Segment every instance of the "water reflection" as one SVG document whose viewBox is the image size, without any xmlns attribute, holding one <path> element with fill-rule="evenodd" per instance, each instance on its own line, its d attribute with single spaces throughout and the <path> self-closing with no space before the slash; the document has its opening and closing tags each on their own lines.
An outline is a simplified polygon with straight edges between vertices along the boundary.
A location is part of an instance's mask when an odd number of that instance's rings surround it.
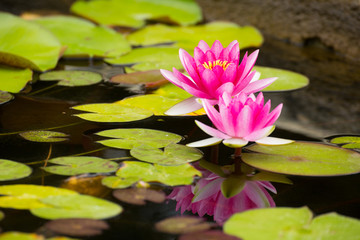
<svg viewBox="0 0 360 240">
<path fill-rule="evenodd" d="M 226 178 L 221 177 L 214 173 L 197 165 L 195 167 L 202 172 L 203 177 L 193 185 L 175 187 L 168 197 L 168 199 L 177 200 L 176 211 L 180 210 L 182 214 L 186 211 L 190 211 L 195 214 L 197 214 L 201 217 L 206 214 L 213 217 L 218 224 L 223 224 L 232 214 L 254 208 L 275 207 L 275 203 L 268 191 L 276 193 L 275 187 L 269 181 L 246 181 L 245 186 L 242 191 L 233 197 L 227 198 L 221 193 L 221 185 Z"/>
</svg>

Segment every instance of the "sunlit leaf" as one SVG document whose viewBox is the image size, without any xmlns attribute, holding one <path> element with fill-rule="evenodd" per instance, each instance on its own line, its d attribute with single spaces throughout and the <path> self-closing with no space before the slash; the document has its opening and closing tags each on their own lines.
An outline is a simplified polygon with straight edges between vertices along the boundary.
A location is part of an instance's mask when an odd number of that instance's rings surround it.
<svg viewBox="0 0 360 240">
<path fill-rule="evenodd" d="M 159 70 L 149 70 L 151 71 L 138 72 L 126 74 L 120 74 L 113 76 L 110 80 L 110 82 L 117 83 L 123 85 L 132 85 L 139 84 L 143 85 L 147 88 L 152 88 L 160 86 L 164 84 L 169 83 L 168 82 L 162 75 Z"/>
<path fill-rule="evenodd" d="M 45 240 L 45 239 L 42 235 L 38 235 L 34 233 L 26 233 L 11 231 L 13 232 L 7 232 L 0 234 L 0 240 Z"/>
<path fill-rule="evenodd" d="M 25 184 L 21 184 L 17 185 L 8 185 L 0 186 L 0 195 L 6 195 L 0 197 L 0 207 L 6 208 L 25 209 L 29 209 L 38 207 L 42 207 L 47 206 L 43 203 L 39 200 L 50 196 L 67 195 L 65 196 L 74 195 L 78 193 L 73 191 L 66 189 L 47 186 L 29 185 Z"/>
<path fill-rule="evenodd" d="M 76 86 L 84 86 L 96 84 L 102 81 L 102 76 L 99 74 L 94 72 L 86 71 L 62 71 L 58 70 L 60 71 L 52 71 L 44 73 L 41 74 L 39 78 L 43 81 L 50 81 L 59 80 L 58 85 L 63 86 L 73 87 Z"/>
<path fill-rule="evenodd" d="M 360 136 L 337 136 L 339 137 L 335 137 L 330 140 L 331 143 L 337 144 L 341 145 L 342 148 L 357 149 L 355 148 L 360 149 Z"/>
<path fill-rule="evenodd" d="M 50 221 L 45 224 L 44 227 L 49 230 L 56 233 L 61 234 L 78 237 L 93 236 L 99 235 L 101 234 L 103 230 L 105 230 L 109 228 L 109 226 L 105 221 L 92 219 L 86 219 L 76 218 L 74 219 L 59 219 Z"/>
<path fill-rule="evenodd" d="M 48 163 L 52 163 L 62 165 L 64 166 L 49 166 L 42 168 L 46 171 L 55 174 L 73 176 L 71 175 L 76 175 L 88 173 L 101 173 L 112 172 L 116 171 L 118 167 L 117 163 L 112 161 L 100 158 L 87 156 L 72 156 L 68 157 L 60 157 L 48 160 Z"/>
<path fill-rule="evenodd" d="M 178 240 L 241 240 L 241 239 L 234 236 L 229 235 L 220 230 L 207 230 L 209 231 L 204 231 L 191 233 L 185 234 L 179 236 Z"/>
<path fill-rule="evenodd" d="M 51 196 L 44 198 L 40 199 L 40 201 L 49 207 L 37 208 L 31 209 L 31 213 L 36 216 L 47 219 L 72 218 L 81 218 L 100 219 L 109 218 L 117 215 L 122 212 L 122 207 L 114 203 L 98 198 L 90 196 L 76 194 L 78 195 L 65 195 Z"/>
<path fill-rule="evenodd" d="M 1 12 L 0 15 L 0 22 L 2 23 L 0 26 L 0 62 L 9 65 L 25 68 L 29 68 L 42 71 L 54 68 L 56 66 L 61 50 L 61 45 L 58 39 L 51 33 L 39 25 L 35 23 L 27 21 L 9 13 Z"/>
<path fill-rule="evenodd" d="M 91 112 L 91 113 L 73 114 L 76 116 L 86 120 L 98 122 L 128 122 L 140 120 L 150 117 L 154 114 L 150 111 L 145 109 L 126 106 L 120 104 L 102 103 L 95 104 L 90 104 L 80 105 L 73 107 L 73 109 Z"/>
<path fill-rule="evenodd" d="M 106 176 L 103 180 L 102 178 L 102 183 L 103 185 L 113 189 L 120 189 L 127 188 L 131 186 L 136 183 L 139 179 L 137 176 L 124 178 L 120 178 L 116 176 L 111 176 L 107 177 Z"/>
<path fill-rule="evenodd" d="M 152 92 L 154 94 L 170 98 L 181 99 L 186 99 L 192 97 L 192 95 L 184 90 L 171 83 L 169 83 L 160 87 L 156 90 Z"/>
<path fill-rule="evenodd" d="M 182 234 L 194 232 L 198 232 L 208 230 L 213 226 L 209 223 L 204 221 L 204 219 L 199 217 L 189 216 L 176 216 L 178 217 L 173 217 L 165 219 L 155 224 L 155 228 L 159 231 L 171 234 Z"/>
<path fill-rule="evenodd" d="M 0 65 L 0 90 L 2 91 L 16 93 L 20 92 L 27 84 L 28 82 L 32 80 L 32 71 L 29 69 L 22 69 L 14 68 L 2 65 Z M 3 103 L 4 101 L 3 99 L 11 100 L 13 97 L 10 95 L 2 92 L 1 94 L 1 98 L 0 102 Z M 0 54 L 0 63 L 2 58 L 1 55 L 1 51 Z M 0 14 L 0 19 L 1 17 L 1 12 Z"/>
<path fill-rule="evenodd" d="M 26 165 L 22 163 L 15 162 L 10 160 L 0 159 L 0 181 L 7 181 L 11 180 L 20 179 L 28 176 L 32 173 L 32 169 Z"/>
<path fill-rule="evenodd" d="M 5 91 L 1 91 L 0 89 L 0 105 L 8 102 L 12 100 L 15 97 L 10 93 Z"/>
<path fill-rule="evenodd" d="M 146 204 L 146 200 L 151 202 L 160 203 L 164 202 L 166 198 L 165 192 L 146 188 L 130 188 L 128 189 L 120 189 L 113 191 L 113 196 L 117 199 L 124 202 L 137 205 L 144 205 Z"/>
<path fill-rule="evenodd" d="M 152 147 L 148 145 L 141 145 L 131 149 L 130 153 L 133 157 L 146 162 L 153 163 L 157 163 L 157 164 L 170 166 L 179 165 L 195 161 L 200 159 L 204 155 L 200 151 L 195 148 L 188 147 L 184 145 L 176 144 L 169 144 L 162 150 L 155 147 Z"/>
<path fill-rule="evenodd" d="M 246 149 L 257 152 L 258 153 L 245 153 L 241 155 L 244 162 L 251 166 L 268 171 L 273 172 L 294 175 L 321 176 L 346 175 L 360 172 L 360 154 L 356 152 L 328 145 L 308 142 L 295 142 L 291 144 L 270 146 L 254 144 Z"/>
<path fill-rule="evenodd" d="M 211 45 L 215 40 L 219 40 L 224 47 L 234 40 L 238 40 L 240 48 L 257 47 L 261 45 L 263 41 L 263 38 L 259 31 L 254 27 L 248 26 L 241 27 L 236 24 L 229 22 L 223 22 L 219 21 L 217 22 L 213 22 L 202 25 L 183 27 L 169 26 L 160 24 L 148 26 L 131 34 L 127 38 L 132 45 L 143 45 L 145 46 L 163 43 L 175 42 L 174 46 L 186 49 L 194 49 L 198 44 L 201 39 Z"/>
<path fill-rule="evenodd" d="M 261 73 L 261 79 L 275 77 L 279 78 L 273 83 L 269 86 L 262 90 L 263 91 L 283 91 L 294 90 L 305 87 L 309 84 L 309 79 L 305 76 L 301 74 L 286 70 L 274 68 L 267 67 L 255 66 L 253 69 Z"/>
<path fill-rule="evenodd" d="M 117 58 L 109 58 L 105 60 L 108 63 L 115 65 L 124 65 L 135 64 L 127 69 L 126 67 L 126 72 L 143 71 L 165 69 L 172 70 L 173 67 L 179 69 L 183 68 L 179 58 L 179 47 L 166 47 L 162 46 L 160 47 L 156 47 L 136 48 L 127 54 L 124 55 Z"/>
<path fill-rule="evenodd" d="M 52 131 L 44 131 L 41 130 L 37 131 L 28 131 L 20 133 L 19 135 L 25 139 L 30 141 L 37 142 L 59 142 L 63 141 L 68 140 L 68 135 L 64 133 Z"/>
<path fill-rule="evenodd" d="M 105 137 L 115 138 L 117 139 L 102 140 L 98 142 L 106 146 L 124 149 L 131 149 L 134 147 L 142 145 L 148 145 L 157 148 L 161 148 L 166 146 L 170 144 L 179 142 L 182 138 L 181 136 L 173 133 L 157 130 L 150 129 L 132 128 L 129 129 L 124 128 L 120 129 L 114 129 L 106 130 L 96 133 L 97 135 Z"/>
<path fill-rule="evenodd" d="M 102 57 L 116 57 L 130 51 L 130 46 L 123 36 L 112 29 L 104 26 L 98 26 L 91 22 L 80 18 L 69 16 L 52 16 L 50 17 L 44 17 L 35 19 L 34 21 L 51 31 L 60 41 L 63 45 L 68 46 L 63 56 L 69 56 L 73 57 L 79 56 Z"/>
<path fill-rule="evenodd" d="M 147 19 L 169 18 L 172 21 L 182 25 L 188 25 L 196 23 L 202 19 L 200 8 L 194 0 L 174 0 L 170 1 L 164 0 L 157 1 L 147 0 L 108 0 L 106 1 L 96 0 L 90 1 L 76 1 L 71 7 L 72 12 L 101 24 L 112 25 L 117 25 L 138 28 L 142 27 Z"/>
<path fill-rule="evenodd" d="M 335 240 L 340 239 L 356 239 L 360 233 L 360 221 L 333 213 L 318 216 L 312 220 L 312 213 L 308 208 L 305 207 L 301 208 L 270 208 L 250 210 L 240 213 L 234 214 L 224 225 L 224 232 L 247 240 L 252 240 L 263 239 L 265 235 L 267 239 L 279 239 L 279 235 L 283 239 L 302 239 L 306 240 L 319 239 Z"/>
</svg>

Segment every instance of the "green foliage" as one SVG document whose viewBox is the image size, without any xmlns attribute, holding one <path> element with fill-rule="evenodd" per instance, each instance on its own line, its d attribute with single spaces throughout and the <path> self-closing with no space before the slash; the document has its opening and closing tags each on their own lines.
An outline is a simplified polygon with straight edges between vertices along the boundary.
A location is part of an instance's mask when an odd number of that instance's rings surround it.
<svg viewBox="0 0 360 240">
<path fill-rule="evenodd" d="M 49 81 L 60 80 L 57 85 L 64 86 L 72 87 L 77 86 L 84 86 L 96 84 L 102 81 L 102 76 L 99 74 L 94 72 L 86 71 L 49 71 L 51 72 L 42 73 L 39 78 L 43 81 Z"/>
<path fill-rule="evenodd" d="M 0 159 L 0 181 L 6 181 L 24 178 L 28 176 L 32 173 L 32 169 L 26 165 L 22 163 L 15 162 L 10 160 Z"/>
<path fill-rule="evenodd" d="M 354 148 L 360 149 L 360 137 L 358 136 L 343 136 L 341 137 L 336 137 L 331 139 L 330 142 L 336 144 L 341 144 L 342 149 L 343 148 L 356 149 Z"/>
<path fill-rule="evenodd" d="M 9 232 L 7 232 L 0 234 L 0 240 L 45 240 L 45 239 L 42 235 L 38 235 L 34 233 L 25 233 L 13 231 Z"/>
<path fill-rule="evenodd" d="M 63 141 L 68 140 L 68 135 L 64 133 L 52 131 L 47 131 L 40 130 L 36 131 L 28 131 L 20 133 L 19 135 L 25 139 L 30 141 L 37 142 L 59 142 Z"/>
<path fill-rule="evenodd" d="M 22 69 L 14 68 L 2 65 L 0 65 L 0 90 L 3 91 L 9 92 L 16 93 L 20 92 L 27 84 L 28 82 L 32 80 L 32 71 L 29 69 Z M 0 63 L 1 61 L 1 53 L 0 51 Z M 3 99 L 4 95 L 3 93 L 2 95 L 2 99 Z M 0 19 L 1 17 L 1 12 L 0 14 Z M 8 96 L 7 99 L 9 98 Z"/>
</svg>

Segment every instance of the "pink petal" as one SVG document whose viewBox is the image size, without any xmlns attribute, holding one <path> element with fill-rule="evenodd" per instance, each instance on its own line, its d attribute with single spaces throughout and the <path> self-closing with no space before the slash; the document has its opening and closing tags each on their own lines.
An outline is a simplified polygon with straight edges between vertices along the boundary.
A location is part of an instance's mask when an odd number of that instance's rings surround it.
<svg viewBox="0 0 360 240">
<path fill-rule="evenodd" d="M 235 132 L 235 136 L 237 137 L 241 137 L 243 138 L 248 135 L 251 130 L 250 127 L 252 122 L 252 118 L 251 114 L 252 114 L 250 107 L 245 105 L 241 110 L 237 117 L 236 122 L 237 122 Z M 247 138 L 246 138 L 246 140 L 251 140 Z"/>
<path fill-rule="evenodd" d="M 185 69 L 193 80 L 196 82 L 200 80 L 198 74 L 196 65 L 195 61 L 191 55 L 184 50 L 182 49 L 179 50 L 179 55 L 181 62 Z"/>
<path fill-rule="evenodd" d="M 218 130 L 223 131 L 224 131 L 223 122 L 220 114 L 213 106 L 208 100 L 203 100 L 203 106 L 209 118 Z"/>
<path fill-rule="evenodd" d="M 239 78 L 234 81 L 235 88 L 234 90 L 234 94 L 237 95 L 239 93 L 244 91 L 244 90 L 249 84 L 251 80 L 255 74 L 255 72 L 251 72 L 253 73 L 250 73 L 247 77 L 243 79 L 239 79 Z"/>
<path fill-rule="evenodd" d="M 161 74 L 169 81 L 175 85 L 181 88 L 182 88 L 182 81 L 175 76 L 173 72 L 167 71 L 169 70 L 160 69 Z"/>
<path fill-rule="evenodd" d="M 259 72 L 254 71 L 255 73 L 255 74 L 251 80 L 250 83 L 253 82 L 254 82 L 260 79 L 261 75 L 261 73 Z"/>
<path fill-rule="evenodd" d="M 215 41 L 212 46 L 211 49 L 212 53 L 213 52 L 215 56 L 215 58 L 219 58 L 221 51 L 222 53 L 223 47 L 221 43 L 219 40 L 215 40 Z"/>
<path fill-rule="evenodd" d="M 223 83 L 230 82 L 234 82 L 234 80 L 236 76 L 237 70 L 237 66 L 234 64 L 230 64 L 225 70 L 222 75 L 220 79 L 221 82 Z"/>
<path fill-rule="evenodd" d="M 192 200 L 192 204 L 193 203 L 206 199 L 210 197 L 218 192 L 224 179 L 223 178 L 219 178 L 217 179 L 216 179 L 207 184 L 197 192 L 195 194 Z"/>
<path fill-rule="evenodd" d="M 219 138 L 213 138 L 215 137 L 211 138 L 210 138 L 194 142 L 188 144 L 185 146 L 192 147 L 205 147 L 219 144 L 223 139 Z"/>
<path fill-rule="evenodd" d="M 223 84 L 215 91 L 215 95 L 218 96 L 220 96 L 225 93 L 232 95 L 232 94 L 234 91 L 234 84 L 232 82 L 228 82 Z"/>
<path fill-rule="evenodd" d="M 193 82 L 192 79 L 191 79 L 187 76 L 178 71 L 177 69 L 173 68 L 173 73 L 176 78 L 179 79 L 182 83 L 181 85 L 185 84 L 190 86 L 194 88 L 202 88 L 198 86 L 198 84 Z"/>
<path fill-rule="evenodd" d="M 195 122 L 199 128 L 209 135 L 217 138 L 226 139 L 231 138 L 226 134 L 214 128 L 208 126 L 196 120 L 195 121 Z"/>
<path fill-rule="evenodd" d="M 270 182 L 266 181 L 256 181 L 256 183 L 262 186 L 270 191 L 275 194 L 277 193 L 277 190 L 276 189 Z"/>
<path fill-rule="evenodd" d="M 220 86 L 220 84 L 219 80 L 212 70 L 208 69 L 205 69 L 203 72 L 201 77 L 202 83 L 205 88 L 207 93 L 213 97 L 216 97 L 215 94 L 216 89 Z"/>
<path fill-rule="evenodd" d="M 239 43 L 237 41 L 233 41 L 228 47 L 230 50 L 229 57 L 230 61 L 234 63 L 236 66 L 239 65 L 240 51 L 239 47 Z M 230 47 L 231 45 L 231 49 Z"/>
<path fill-rule="evenodd" d="M 222 66 L 217 65 L 213 67 L 212 70 L 215 75 L 216 75 L 217 79 L 221 79 L 222 76 L 224 72 L 224 70 Z M 218 80 L 219 84 L 221 81 Z"/>
<path fill-rule="evenodd" d="M 165 114 L 168 115 L 173 116 L 180 115 L 192 112 L 198 110 L 202 108 L 202 105 L 200 104 L 196 101 L 196 97 L 191 97 L 189 98 L 184 100 L 178 103 L 166 111 Z"/>
<path fill-rule="evenodd" d="M 283 105 L 284 104 L 280 104 L 268 115 L 268 119 L 266 123 L 265 122 L 266 127 L 267 125 L 271 125 L 277 120 L 280 115 Z"/>
<path fill-rule="evenodd" d="M 260 50 L 257 50 L 255 51 L 246 58 L 248 59 L 243 59 L 242 64 L 244 60 L 245 61 L 245 65 L 240 78 L 243 78 L 248 75 L 251 70 L 253 67 L 256 61 L 259 51 Z"/>
<path fill-rule="evenodd" d="M 261 139 L 266 137 L 272 133 L 275 128 L 275 126 L 273 125 L 262 129 L 261 129 L 254 131 L 248 135 L 243 137 L 247 140 L 250 141 L 257 141 Z"/>
<path fill-rule="evenodd" d="M 203 64 L 203 63 L 207 61 L 206 57 L 204 53 L 199 47 L 195 47 L 194 52 L 194 58 L 197 65 Z"/>
<path fill-rule="evenodd" d="M 213 97 L 206 92 L 202 91 L 202 89 L 194 88 L 188 85 L 184 84 L 182 85 L 182 89 L 183 89 L 194 96 L 198 97 L 199 98 L 212 99 Z M 204 89 L 205 91 L 207 90 L 205 89 Z"/>
<path fill-rule="evenodd" d="M 209 50 L 210 50 L 210 48 L 207 43 L 203 40 L 199 40 L 201 41 L 199 42 L 198 46 L 204 53 Z"/>
<path fill-rule="evenodd" d="M 264 192 L 266 192 L 267 191 L 260 187 L 255 183 L 253 182 L 247 182 L 244 190 L 249 198 L 253 201 L 256 206 L 261 208 L 262 207 L 270 207 L 270 204 L 267 197 Z"/>
<path fill-rule="evenodd" d="M 244 146 L 247 145 L 248 141 L 244 139 L 240 138 L 229 138 L 231 139 L 227 139 L 223 140 L 223 144 L 229 147 L 234 148 L 239 148 Z"/>
<path fill-rule="evenodd" d="M 206 52 L 205 53 L 207 60 L 207 62 L 212 62 L 216 60 L 216 57 L 214 53 L 210 50 L 209 50 Z"/>
<path fill-rule="evenodd" d="M 295 142 L 292 140 L 279 138 L 271 137 L 263 137 L 255 142 L 261 145 L 282 145 L 289 144 Z"/>
<path fill-rule="evenodd" d="M 254 82 L 252 82 L 245 87 L 242 91 L 248 94 L 257 92 L 268 86 L 274 82 L 277 78 L 276 77 L 274 78 L 270 78 L 258 80 Z"/>
</svg>

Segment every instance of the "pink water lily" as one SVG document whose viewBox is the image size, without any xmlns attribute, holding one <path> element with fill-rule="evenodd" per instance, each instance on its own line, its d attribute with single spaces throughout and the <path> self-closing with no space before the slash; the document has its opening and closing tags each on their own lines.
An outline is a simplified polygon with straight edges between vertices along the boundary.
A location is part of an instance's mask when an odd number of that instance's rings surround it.
<svg viewBox="0 0 360 240">
<path fill-rule="evenodd" d="M 167 199 L 172 199 L 177 201 L 176 210 L 180 210 L 182 214 L 186 211 L 192 211 L 192 213 L 197 214 L 201 217 L 205 215 L 213 216 L 215 221 L 220 224 L 223 224 L 229 217 L 235 213 L 254 208 L 274 207 L 275 204 L 267 189 L 276 194 L 276 190 L 270 182 L 264 181 L 247 181 L 243 190 L 239 193 L 231 198 L 227 198 L 222 194 L 221 189 L 222 182 L 226 179 L 215 174 L 207 170 L 198 168 L 202 173 L 203 177 L 194 185 L 175 187 Z"/>
<path fill-rule="evenodd" d="M 179 49 L 179 54 L 182 64 L 190 77 L 184 75 L 173 67 L 173 72 L 161 69 L 162 75 L 172 83 L 195 96 L 182 102 L 170 109 L 166 114 L 171 115 L 176 115 L 188 113 L 202 108 L 202 105 L 196 101 L 196 98 L 212 100 L 213 104 L 216 104 L 220 96 L 225 92 L 229 93 L 231 96 L 235 96 L 242 92 L 246 94 L 254 93 L 259 91 L 271 84 L 277 78 L 271 78 L 258 80 L 259 75 L 252 70 L 258 55 L 258 49 L 249 55 L 246 53 L 239 65 L 240 54 L 239 45 L 236 40 L 231 42 L 225 49 L 217 39 L 210 48 L 206 42 L 201 40 L 198 45 L 194 50 L 194 58 L 183 49 Z"/>
<path fill-rule="evenodd" d="M 267 136 L 274 130 L 275 126 L 273 125 L 278 118 L 281 112 L 282 104 L 278 105 L 274 110 L 270 112 L 271 104 L 270 99 L 264 106 L 264 98 L 262 93 L 260 92 L 256 98 L 254 94 L 247 95 L 243 93 L 235 97 L 231 97 L 229 93 L 224 93 L 222 97 L 220 97 L 218 105 L 218 111 L 209 100 L 203 100 L 203 105 L 207 115 L 217 129 L 208 126 L 198 121 L 194 121 L 203 131 L 212 136 L 211 138 L 195 142 L 188 144 L 188 146 L 195 147 L 210 146 L 221 142 L 230 147 L 238 148 L 244 146 L 250 141 L 256 142 L 260 144 L 273 145 L 287 144 L 294 141 L 290 140 L 270 137 Z"/>
</svg>

